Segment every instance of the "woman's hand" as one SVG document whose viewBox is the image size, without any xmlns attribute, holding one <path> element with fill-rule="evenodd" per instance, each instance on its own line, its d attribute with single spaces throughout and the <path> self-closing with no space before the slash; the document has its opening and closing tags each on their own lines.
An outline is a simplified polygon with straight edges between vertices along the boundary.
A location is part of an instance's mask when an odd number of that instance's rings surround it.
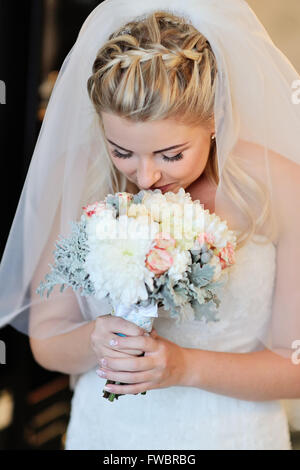
<svg viewBox="0 0 300 470">
<path fill-rule="evenodd" d="M 144 329 L 140 328 L 135 324 L 123 318 L 109 314 L 107 315 L 99 316 L 96 320 L 94 329 L 90 337 L 90 341 L 91 347 L 96 355 L 97 361 L 100 365 L 100 361 L 103 357 L 120 358 L 128 358 L 136 355 L 138 356 L 144 352 L 136 346 L 137 348 L 125 347 L 120 351 L 116 349 L 115 345 L 111 344 L 111 340 L 119 341 L 121 337 L 115 333 L 121 333 L 127 335 L 129 339 L 145 333 Z"/>
<path fill-rule="evenodd" d="M 184 379 L 186 371 L 186 358 L 185 349 L 170 341 L 158 335 L 154 327 L 150 335 L 145 334 L 141 336 L 121 337 L 117 338 L 118 344 L 114 346 L 114 349 L 121 352 L 125 350 L 134 349 L 144 350 L 145 355 L 141 357 L 115 357 L 105 356 L 106 364 L 102 364 L 97 372 L 99 376 L 106 379 L 127 384 L 125 385 L 118 385 L 110 384 L 109 388 L 105 387 L 108 391 L 118 394 L 137 394 L 151 389 L 168 387 L 178 385 L 184 385 Z M 105 375 L 100 375 L 101 370 Z"/>
</svg>

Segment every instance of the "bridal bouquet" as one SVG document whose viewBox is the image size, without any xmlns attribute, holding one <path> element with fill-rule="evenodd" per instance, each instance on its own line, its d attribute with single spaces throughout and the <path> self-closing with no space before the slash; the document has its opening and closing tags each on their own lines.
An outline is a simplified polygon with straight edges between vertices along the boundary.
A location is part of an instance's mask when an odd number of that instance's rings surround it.
<svg viewBox="0 0 300 470">
<path fill-rule="evenodd" d="M 85 206 L 79 222 L 72 222 L 72 235 L 56 244 L 55 257 L 55 266 L 50 265 L 51 271 L 40 285 L 36 292 L 42 296 L 46 288 L 48 297 L 55 284 L 61 284 L 61 293 L 67 285 L 79 291 L 81 295 L 92 295 L 99 299 L 107 296 L 112 306 L 112 314 L 123 317 L 150 332 L 159 307 L 163 307 L 178 324 L 187 320 L 218 321 L 217 315 L 220 302 L 217 289 L 224 284 L 224 274 L 230 266 L 235 263 L 234 252 L 236 245 L 236 237 L 233 231 L 229 230 L 226 222 L 203 208 L 199 200 L 193 202 L 189 194 L 181 187 L 177 194 L 170 192 L 163 193 L 159 190 L 143 190 L 135 195 L 124 192 L 107 195 L 104 200 Z M 113 401 L 118 395 L 104 391 L 104 397 Z M 115 383 L 109 380 L 105 383 Z"/>
</svg>

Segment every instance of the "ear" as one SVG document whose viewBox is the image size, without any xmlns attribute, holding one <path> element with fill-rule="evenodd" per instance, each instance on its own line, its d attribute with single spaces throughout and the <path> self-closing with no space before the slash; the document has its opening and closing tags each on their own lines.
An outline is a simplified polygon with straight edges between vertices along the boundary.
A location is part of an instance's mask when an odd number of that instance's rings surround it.
<svg viewBox="0 0 300 470">
<path fill-rule="evenodd" d="M 211 134 L 215 134 L 216 132 L 215 126 L 215 122 L 214 117 L 209 121 L 209 130 Z"/>
</svg>

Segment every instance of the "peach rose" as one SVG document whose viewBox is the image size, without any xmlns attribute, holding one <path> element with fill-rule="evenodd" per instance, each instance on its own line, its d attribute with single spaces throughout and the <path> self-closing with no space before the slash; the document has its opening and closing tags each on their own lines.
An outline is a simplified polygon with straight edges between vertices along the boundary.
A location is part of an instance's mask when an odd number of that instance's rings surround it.
<svg viewBox="0 0 300 470">
<path fill-rule="evenodd" d="M 198 242 L 202 245 L 202 244 L 207 243 L 211 245 L 214 245 L 215 239 L 213 234 L 210 234 L 205 232 L 201 232 L 198 236 L 197 238 Z"/>
<path fill-rule="evenodd" d="M 218 255 L 220 259 L 222 267 L 222 269 L 226 268 L 226 267 L 231 265 L 235 263 L 235 255 L 233 246 L 229 241 L 226 246 L 220 250 L 219 254 Z"/>
<path fill-rule="evenodd" d="M 150 250 L 146 257 L 146 265 L 149 270 L 156 274 L 161 274 L 168 270 L 172 265 L 173 263 L 173 258 L 169 252 L 164 249 L 154 247 L 154 248 Z"/>
<path fill-rule="evenodd" d="M 159 232 L 156 236 L 154 240 L 156 241 L 155 248 L 165 249 L 170 248 L 176 247 L 175 246 L 176 242 L 174 238 L 171 237 L 169 233 L 165 232 Z"/>
</svg>

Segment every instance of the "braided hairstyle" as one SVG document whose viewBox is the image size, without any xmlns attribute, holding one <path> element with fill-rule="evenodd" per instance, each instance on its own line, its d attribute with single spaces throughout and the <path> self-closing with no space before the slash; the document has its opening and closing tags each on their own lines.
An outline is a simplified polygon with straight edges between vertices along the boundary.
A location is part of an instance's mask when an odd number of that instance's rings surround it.
<svg viewBox="0 0 300 470">
<path fill-rule="evenodd" d="M 141 121 L 171 118 L 182 119 L 185 124 L 205 125 L 210 123 L 212 119 L 217 68 L 216 60 L 209 43 L 205 37 L 184 19 L 163 11 L 156 11 L 142 20 L 131 21 L 110 35 L 108 40 L 98 52 L 92 68 L 93 73 L 89 78 L 87 84 L 89 95 L 98 114 L 103 111 L 112 112 L 122 117 L 132 120 Z"/>
</svg>

